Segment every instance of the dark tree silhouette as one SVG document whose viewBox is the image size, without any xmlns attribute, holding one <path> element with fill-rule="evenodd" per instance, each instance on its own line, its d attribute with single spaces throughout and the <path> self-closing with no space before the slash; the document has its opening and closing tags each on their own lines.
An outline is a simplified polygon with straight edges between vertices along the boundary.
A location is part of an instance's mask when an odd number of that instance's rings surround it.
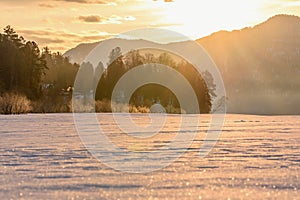
<svg viewBox="0 0 300 200">
<path fill-rule="evenodd" d="M 4 33 L 0 35 L 0 88 L 0 92 L 10 91 L 14 90 L 19 91 L 26 94 L 29 98 L 34 99 L 40 97 L 42 94 L 41 88 L 42 84 L 42 77 L 45 73 L 47 67 L 44 55 L 42 55 L 36 43 L 32 41 L 27 42 L 14 31 L 14 29 L 8 26 L 4 29 Z"/>
<path fill-rule="evenodd" d="M 199 108 L 201 113 L 210 113 L 212 104 L 211 100 L 214 96 L 214 85 L 208 86 L 202 77 L 194 67 L 189 62 L 183 61 L 177 64 L 178 56 L 164 52 L 158 54 L 159 50 L 156 50 L 154 55 L 150 49 L 142 52 L 135 50 L 130 52 L 123 56 L 120 48 L 117 48 L 112 50 L 109 56 L 109 65 L 104 74 L 99 82 L 96 96 L 96 100 L 102 100 L 106 99 L 111 100 L 112 92 L 118 80 L 128 71 L 135 67 L 145 64 L 151 64 L 143 66 L 150 68 L 149 73 L 156 74 L 161 77 L 174 86 L 179 88 L 182 86 L 174 78 L 169 75 L 167 68 L 157 67 L 157 64 L 162 64 L 170 67 L 176 70 L 186 78 L 194 90 L 199 103 Z M 172 107 L 180 109 L 180 106 L 177 98 L 173 92 L 163 86 L 155 84 L 149 84 L 138 88 L 130 98 L 130 104 L 137 106 L 145 106 L 149 107 L 156 103 L 160 103 L 165 107 Z M 208 74 L 206 74 L 209 83 L 214 82 Z M 211 88 L 211 94 L 209 93 Z M 128 93 L 123 95 L 129 95 Z M 171 110 L 170 108 L 165 110 Z"/>
</svg>

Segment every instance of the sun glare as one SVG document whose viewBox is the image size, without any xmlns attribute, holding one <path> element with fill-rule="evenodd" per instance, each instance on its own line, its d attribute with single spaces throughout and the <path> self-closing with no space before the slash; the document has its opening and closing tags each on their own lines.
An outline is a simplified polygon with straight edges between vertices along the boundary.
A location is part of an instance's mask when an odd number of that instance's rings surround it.
<svg viewBox="0 0 300 200">
<path fill-rule="evenodd" d="M 212 0 L 210 1 L 205 1 L 205 3 L 200 3 L 196 6 L 188 1 L 175 1 L 171 3 L 166 3 L 164 4 L 161 2 L 156 5 L 161 9 L 162 19 L 161 18 L 162 23 L 170 24 L 171 29 L 181 32 L 191 37 L 199 37 L 199 33 L 203 35 L 203 36 L 221 29 L 225 29 L 227 30 L 241 28 L 253 25 L 260 20 L 263 13 L 262 9 L 265 2 L 264 0 L 247 0 L 243 1 L 237 0 L 229 0 L 225 1 L 217 0 Z"/>
</svg>

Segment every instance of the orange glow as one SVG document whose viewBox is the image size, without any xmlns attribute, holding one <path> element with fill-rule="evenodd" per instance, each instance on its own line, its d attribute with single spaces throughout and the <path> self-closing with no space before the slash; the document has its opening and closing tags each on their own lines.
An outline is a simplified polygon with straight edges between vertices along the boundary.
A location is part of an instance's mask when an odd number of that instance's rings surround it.
<svg viewBox="0 0 300 200">
<path fill-rule="evenodd" d="M 300 11 L 299 2 L 288 0 L 209 0 L 175 0 L 168 2 L 164 0 L 123 0 L 101 1 L 92 0 L 82 1 L 72 1 L 62 0 L 58 1 L 46 0 L 42 2 L 34 0 L 16 0 L 12 1 L 8 0 L 1 0 L 0 3 L 1 12 L 0 17 L 0 29 L 9 24 L 28 40 L 35 40 L 42 46 L 49 46 L 51 49 L 63 51 L 75 46 L 80 43 L 93 42 L 98 41 L 107 37 L 138 28 L 153 27 L 167 28 L 172 30 L 177 31 L 194 39 L 203 37 L 220 30 L 233 30 L 255 25 L 266 20 L 270 17 L 277 14 L 289 14 L 300 15 Z"/>
</svg>

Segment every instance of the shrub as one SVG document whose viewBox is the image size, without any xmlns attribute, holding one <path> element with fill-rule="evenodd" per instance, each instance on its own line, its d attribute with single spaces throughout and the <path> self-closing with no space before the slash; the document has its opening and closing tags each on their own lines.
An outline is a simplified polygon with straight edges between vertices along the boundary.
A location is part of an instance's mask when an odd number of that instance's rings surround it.
<svg viewBox="0 0 300 200">
<path fill-rule="evenodd" d="M 130 105 L 129 108 L 129 112 L 132 113 L 139 113 L 138 109 L 136 109 L 138 108 L 132 105 Z"/>
<path fill-rule="evenodd" d="M 78 113 L 89 113 L 93 112 L 94 101 L 89 99 L 74 99 L 72 102 L 72 111 Z"/>
<path fill-rule="evenodd" d="M 33 102 L 32 103 L 32 112 L 35 113 L 66 113 L 71 112 L 71 102 L 70 100 L 66 101 L 64 101 L 60 99 L 40 99 L 40 100 Z"/>
<path fill-rule="evenodd" d="M 29 99 L 25 96 L 21 94 L 13 93 L 6 93 L 1 96 L 0 97 L 0 114 L 22 114 L 30 112 L 32 108 L 31 107 L 31 103 Z"/>
<path fill-rule="evenodd" d="M 133 105 L 131 105 L 127 106 L 126 104 L 114 103 L 112 103 L 112 105 L 110 100 L 105 100 L 99 101 L 99 100 L 95 102 L 95 108 L 96 112 L 100 113 L 103 112 L 109 113 L 113 111 L 112 110 L 115 112 L 123 113 L 128 112 L 128 108 L 130 113 L 149 113 L 150 111 L 151 110 L 147 107 L 143 107 L 139 106 L 137 107 Z"/>
<path fill-rule="evenodd" d="M 100 101 L 96 101 L 95 104 L 95 111 L 100 113 L 101 112 L 106 112 L 104 113 L 112 112 L 111 105 L 111 101 L 107 100 L 104 100 Z"/>
<path fill-rule="evenodd" d="M 150 109 L 148 107 L 142 106 L 138 106 L 137 109 L 139 113 L 150 113 Z"/>
</svg>

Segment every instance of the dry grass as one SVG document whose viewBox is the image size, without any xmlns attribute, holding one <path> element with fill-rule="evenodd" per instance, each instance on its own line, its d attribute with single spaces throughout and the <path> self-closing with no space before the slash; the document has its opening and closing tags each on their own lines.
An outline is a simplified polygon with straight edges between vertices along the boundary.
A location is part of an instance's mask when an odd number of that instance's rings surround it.
<svg viewBox="0 0 300 200">
<path fill-rule="evenodd" d="M 26 96 L 22 95 L 23 94 L 11 93 L 6 93 L 1 96 L 0 97 L 0 114 L 21 114 L 28 113 L 32 111 L 31 103 Z"/>
<path fill-rule="evenodd" d="M 111 101 L 107 100 L 103 100 L 101 101 L 96 101 L 95 104 L 95 111 L 100 113 L 101 112 L 107 113 L 112 112 L 111 103 Z"/>
<path fill-rule="evenodd" d="M 122 104 L 112 103 L 108 100 L 96 101 L 89 100 L 89 101 L 81 99 L 82 100 L 74 100 L 72 103 L 72 100 L 64 100 L 61 98 L 51 99 L 47 98 L 41 99 L 37 101 L 31 101 L 25 96 L 21 94 L 13 93 L 4 93 L 0 98 L 0 114 L 20 114 L 32 112 L 33 113 L 68 113 L 73 111 L 76 112 L 87 112 L 108 113 L 112 112 L 127 113 L 150 113 L 150 109 L 145 106 L 138 106 Z"/>
<path fill-rule="evenodd" d="M 72 111 L 71 108 L 71 103 L 69 100 L 67 101 L 66 102 L 60 99 L 40 99 L 42 100 L 35 101 L 31 103 L 32 107 L 32 112 L 35 113 L 67 113 Z"/>
<path fill-rule="evenodd" d="M 182 110 L 183 109 L 172 107 L 174 106 L 167 106 L 166 108 L 166 112 L 172 114 L 182 114 L 186 112 Z"/>
<path fill-rule="evenodd" d="M 96 112 L 100 112 L 98 113 L 105 112 L 110 112 L 127 113 L 127 112 L 132 113 L 149 113 L 150 111 L 150 109 L 146 107 L 141 107 L 139 106 L 137 107 L 133 105 L 129 105 L 129 106 L 125 104 L 115 103 L 111 103 L 111 101 L 107 100 L 103 100 L 101 101 L 96 101 L 95 104 L 95 108 Z"/>
<path fill-rule="evenodd" d="M 94 101 L 86 99 L 74 99 L 72 102 L 72 111 L 78 113 L 90 113 L 94 112 Z"/>
</svg>

